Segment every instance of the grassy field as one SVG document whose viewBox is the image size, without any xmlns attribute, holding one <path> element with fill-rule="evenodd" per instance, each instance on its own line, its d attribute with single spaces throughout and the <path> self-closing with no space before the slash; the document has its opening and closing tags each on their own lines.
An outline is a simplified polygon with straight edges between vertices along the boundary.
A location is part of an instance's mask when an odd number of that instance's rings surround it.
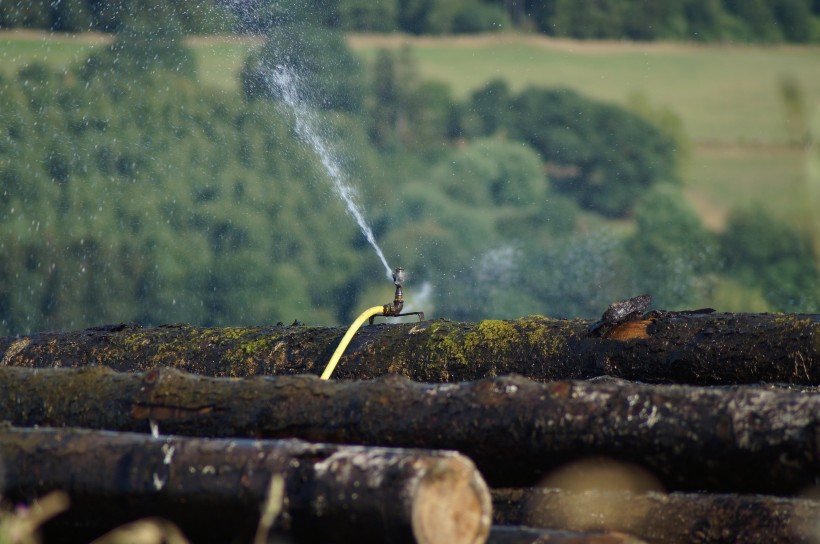
<svg viewBox="0 0 820 544">
<path fill-rule="evenodd" d="M 503 78 L 516 90 L 528 85 L 565 86 L 605 101 L 626 104 L 632 94 L 641 94 L 654 108 L 668 108 L 681 118 L 686 132 L 693 141 L 693 156 L 684 173 L 685 192 L 711 228 L 720 229 L 732 208 L 758 202 L 783 218 L 793 218 L 797 209 L 805 209 L 806 153 L 792 145 L 793 135 L 789 132 L 782 91 L 784 81 L 791 79 L 804 95 L 806 124 L 820 116 L 820 47 L 752 46 L 615 42 L 586 42 L 522 36 L 492 36 L 449 38 L 411 38 L 396 36 L 352 36 L 349 43 L 367 60 L 380 48 L 412 47 L 422 77 L 448 82 L 456 96 L 465 96 L 492 78 Z"/>
<path fill-rule="evenodd" d="M 504 78 L 517 90 L 527 85 L 568 86 L 592 97 L 623 104 L 633 92 L 647 95 L 653 105 L 672 108 L 682 117 L 691 136 L 698 141 L 773 143 L 785 141 L 786 137 L 780 94 L 780 83 L 785 76 L 797 81 L 807 95 L 820 99 L 820 47 L 772 47 L 604 42 L 582 42 L 531 37 L 422 38 L 418 39 L 357 36 L 350 39 L 353 48 L 369 59 L 379 47 L 402 47 L 405 43 L 411 46 L 419 63 L 422 76 L 447 82 L 456 95 L 463 96 L 492 78 Z"/>
<path fill-rule="evenodd" d="M 782 91 L 783 81 L 791 79 L 804 96 L 806 123 L 820 115 L 820 47 L 777 46 L 771 47 L 752 46 L 611 42 L 582 42 L 530 36 L 501 35 L 451 38 L 420 38 L 359 35 L 349 37 L 350 46 L 368 62 L 380 48 L 411 47 L 422 78 L 447 82 L 457 97 L 463 97 L 493 78 L 504 78 L 516 90 L 528 85 L 567 86 L 599 99 L 624 105 L 635 92 L 645 97 L 653 107 L 669 108 L 679 116 L 694 145 L 693 157 L 685 173 L 685 191 L 710 226 L 720 228 L 729 209 L 758 200 L 781 216 L 790 217 L 796 207 L 803 206 L 807 154 L 791 144 L 793 136 L 788 129 Z M 29 32 L 0 33 L 0 71 L 9 72 L 26 63 L 39 60 L 61 67 L 80 60 L 94 47 L 106 42 L 106 36 L 51 37 Z M 197 59 L 200 82 L 230 91 L 237 89 L 237 76 L 246 52 L 261 43 L 259 39 L 197 38 L 190 40 Z"/>
</svg>

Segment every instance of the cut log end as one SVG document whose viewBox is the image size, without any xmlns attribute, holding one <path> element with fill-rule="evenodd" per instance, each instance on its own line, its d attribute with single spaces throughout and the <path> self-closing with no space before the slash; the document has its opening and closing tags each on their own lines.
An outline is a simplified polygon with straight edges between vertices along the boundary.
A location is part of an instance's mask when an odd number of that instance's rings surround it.
<svg viewBox="0 0 820 544">
<path fill-rule="evenodd" d="M 412 505 L 412 525 L 414 537 L 419 544 L 444 544 L 453 543 L 476 544 L 485 542 L 491 526 L 491 500 L 488 488 L 470 461 L 460 455 L 447 459 L 441 459 L 429 469 L 419 483 Z"/>
</svg>

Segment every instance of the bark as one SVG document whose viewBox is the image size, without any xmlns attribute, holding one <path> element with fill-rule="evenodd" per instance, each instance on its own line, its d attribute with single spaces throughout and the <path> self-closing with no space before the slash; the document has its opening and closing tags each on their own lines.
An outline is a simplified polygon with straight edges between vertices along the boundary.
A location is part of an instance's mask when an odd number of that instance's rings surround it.
<svg viewBox="0 0 820 544">
<path fill-rule="evenodd" d="M 820 385 L 820 315 L 720 314 L 663 314 L 617 326 L 602 337 L 589 333 L 590 322 L 579 320 L 559 320 L 536 316 L 511 321 L 489 320 L 476 323 L 460 323 L 443 320 L 393 325 L 366 326 L 357 333 L 333 375 L 335 379 L 368 379 L 389 373 L 401 373 L 418 381 L 454 382 L 515 373 L 541 380 L 584 379 L 603 375 L 655 383 L 681 383 L 701 385 L 769 382 Z M 74 367 L 101 365 L 119 370 L 138 371 L 164 366 L 212 376 L 237 376 L 321 373 L 346 329 L 293 326 L 254 328 L 200 328 L 179 324 L 146 329 L 135 325 L 119 325 L 65 333 L 46 333 L 0 339 L 1 366 Z"/>
<path fill-rule="evenodd" d="M 473 459 L 486 478 L 495 486 L 534 485 L 563 463 L 594 455 L 639 464 L 653 473 L 669 489 L 744 492 L 791 493 L 820 480 L 820 394 L 767 386 L 704 387 L 648 385 L 617 381 L 539 383 L 516 375 L 457 384 L 423 384 L 395 375 L 368 381 L 323 381 L 313 376 L 261 377 L 250 379 L 207 378 L 166 369 L 140 374 L 114 372 L 103 368 L 43 370 L 0 368 L 0 417 L 19 425 L 77 426 L 124 431 L 148 431 L 150 418 L 166 433 L 210 437 L 294 437 L 323 442 L 458 450 Z"/>
<path fill-rule="evenodd" d="M 630 535 L 618 533 L 577 532 L 535 528 L 522 526 L 516 527 L 494 526 L 491 531 L 487 544 L 641 544 L 644 542 Z"/>
<path fill-rule="evenodd" d="M 316 445 L 298 441 L 267 441 L 199 439 L 79 430 L 5 428 L 0 431 L 0 455 L 6 467 L 4 497 L 29 501 L 57 488 L 68 492 L 72 507 L 51 534 L 75 541 L 80 536 L 69 532 L 70 527 L 94 527 L 99 533 L 125 521 L 156 514 L 177 523 L 196 542 L 227 542 L 239 535 L 253 535 L 273 476 L 282 477 L 284 489 L 274 530 L 292 533 L 299 542 L 484 542 L 489 531 L 491 506 L 486 486 L 470 461 L 457 453 Z"/>
<path fill-rule="evenodd" d="M 494 522 L 501 524 L 526 524 L 538 527 L 576 531 L 620 531 L 632 534 L 656 544 L 723 543 L 729 542 L 758 543 L 813 543 L 820 537 L 820 501 L 807 499 L 774 497 L 761 495 L 658 493 L 632 493 L 625 491 L 567 491 L 540 488 L 536 489 L 501 489 L 493 491 Z"/>
</svg>

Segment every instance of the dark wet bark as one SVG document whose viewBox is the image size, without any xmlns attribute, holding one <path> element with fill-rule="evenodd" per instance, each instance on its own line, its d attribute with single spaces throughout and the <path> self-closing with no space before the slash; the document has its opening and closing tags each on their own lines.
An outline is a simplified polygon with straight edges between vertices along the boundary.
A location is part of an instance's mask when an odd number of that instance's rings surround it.
<svg viewBox="0 0 820 544">
<path fill-rule="evenodd" d="M 470 461 L 455 453 L 329 446 L 292 441 L 209 440 L 68 429 L 22 429 L 0 428 L 0 456 L 6 468 L 4 498 L 30 501 L 54 489 L 68 492 L 72 507 L 47 529 L 47 540 L 79 540 L 83 529 L 101 532 L 120 523 L 148 515 L 159 515 L 176 523 L 196 542 L 227 542 L 235 538 L 254 534 L 273 476 L 283 478 L 282 510 L 276 521 L 275 531 L 293 534 L 299 542 L 483 542 L 489 529 L 490 505 L 488 490 Z"/>
<path fill-rule="evenodd" d="M 640 544 L 644 542 L 631 535 L 614 533 L 578 532 L 547 529 L 539 529 L 525 526 L 511 527 L 493 526 L 487 544 Z"/>
<path fill-rule="evenodd" d="M 769 382 L 820 385 L 820 315 L 720 314 L 699 315 L 669 314 L 623 324 L 602 338 L 589 333 L 589 321 L 559 320 L 536 316 L 510 321 L 483 321 L 475 324 L 444 321 L 366 326 L 356 334 L 335 372 L 334 379 L 367 379 L 390 373 L 402 373 L 417 381 L 454 382 L 515 373 L 541 380 L 584 379 L 604 375 L 653 383 L 722 384 Z M 154 328 L 121 325 L 64 333 L 46 333 L 0 339 L 1 364 L 7 366 L 56 367 L 106 366 L 119 370 L 138 371 L 164 366 L 212 376 L 235 376 L 321 373 L 346 329 L 280 326 L 261 328 L 199 328 L 186 325 L 172 325 Z"/>
<path fill-rule="evenodd" d="M 812 543 L 820 536 L 820 501 L 759 495 L 658 493 L 631 493 L 623 491 L 591 491 L 575 492 L 552 489 L 493 489 L 494 523 L 509 525 L 525 524 L 534 526 L 575 531 L 619 531 L 635 535 L 655 544 L 724 543 L 730 542 L 757 543 Z"/>
<path fill-rule="evenodd" d="M 201 436 L 292 437 L 324 442 L 458 450 L 472 458 L 493 486 L 532 485 L 562 463 L 595 454 L 640 464 L 658 477 L 668 489 L 790 493 L 820 481 L 820 394 L 763 386 L 709 388 L 686 386 L 655 386 L 618 381 L 538 383 L 517 375 L 456 384 L 422 384 L 394 375 L 371 381 L 323 381 L 313 376 L 259 377 L 252 379 L 219 379 L 185 374 L 166 369 L 140 374 L 116 373 L 105 369 L 43 370 L 0 368 L 0 417 L 19 425 L 79 426 L 99 429 L 148 431 L 148 418 L 153 419 L 164 433 Z"/>
</svg>

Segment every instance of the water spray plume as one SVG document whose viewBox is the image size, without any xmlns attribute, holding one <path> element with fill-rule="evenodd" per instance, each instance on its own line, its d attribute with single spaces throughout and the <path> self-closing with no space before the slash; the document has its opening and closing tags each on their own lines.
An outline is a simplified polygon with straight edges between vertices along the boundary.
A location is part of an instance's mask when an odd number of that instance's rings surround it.
<svg viewBox="0 0 820 544">
<path fill-rule="evenodd" d="M 345 202 L 347 213 L 355 219 L 363 235 L 376 252 L 384 267 L 388 278 L 392 279 L 393 273 L 358 203 L 355 189 L 347 182 L 344 174 L 326 139 L 322 137 L 316 115 L 302 97 L 300 80 L 297 74 L 286 65 L 278 65 L 272 70 L 268 71 L 266 79 L 269 85 L 279 93 L 284 103 L 294 115 L 296 133 L 304 141 L 312 147 L 325 169 L 337 195 Z"/>
</svg>

